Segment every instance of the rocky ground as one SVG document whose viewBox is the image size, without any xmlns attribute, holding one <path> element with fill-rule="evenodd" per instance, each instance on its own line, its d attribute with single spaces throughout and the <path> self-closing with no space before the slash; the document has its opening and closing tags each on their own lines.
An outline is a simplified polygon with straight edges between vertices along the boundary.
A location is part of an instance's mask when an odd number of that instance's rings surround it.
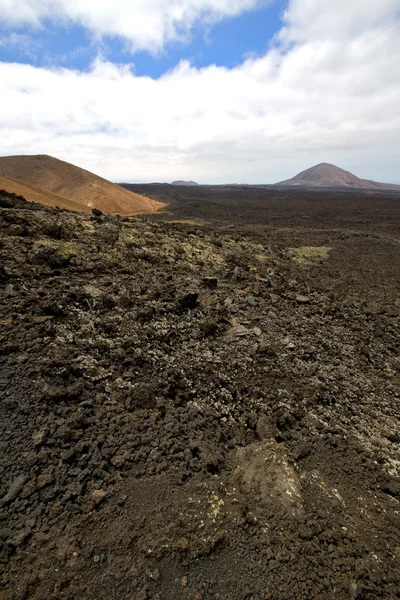
<svg viewBox="0 0 400 600">
<path fill-rule="evenodd" d="M 397 200 L 382 200 L 389 207 L 375 219 L 351 203 L 346 224 L 304 220 L 301 227 L 260 222 L 259 215 L 222 223 L 209 218 L 203 204 L 202 221 L 190 206 L 161 217 L 133 219 L 90 215 L 42 207 L 0 191 L 0 600 L 46 599 L 129 600 L 331 600 L 400 598 L 400 441 L 399 420 L 400 378 L 400 237 Z"/>
</svg>

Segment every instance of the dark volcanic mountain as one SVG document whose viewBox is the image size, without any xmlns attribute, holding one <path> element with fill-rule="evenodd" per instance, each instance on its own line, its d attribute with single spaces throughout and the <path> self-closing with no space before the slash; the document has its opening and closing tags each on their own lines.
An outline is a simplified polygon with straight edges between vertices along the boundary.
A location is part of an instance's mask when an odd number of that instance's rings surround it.
<svg viewBox="0 0 400 600">
<path fill-rule="evenodd" d="M 311 168 L 301 172 L 293 178 L 278 183 L 275 185 L 287 186 L 310 187 L 348 188 L 359 189 L 389 190 L 400 191 L 400 186 L 376 182 L 359 178 L 351 173 L 333 165 L 328 163 L 321 163 Z"/>
<path fill-rule="evenodd" d="M 176 180 L 171 183 L 171 185 L 188 186 L 197 186 L 200 184 L 196 183 L 198 182 L 192 181 Z"/>
</svg>

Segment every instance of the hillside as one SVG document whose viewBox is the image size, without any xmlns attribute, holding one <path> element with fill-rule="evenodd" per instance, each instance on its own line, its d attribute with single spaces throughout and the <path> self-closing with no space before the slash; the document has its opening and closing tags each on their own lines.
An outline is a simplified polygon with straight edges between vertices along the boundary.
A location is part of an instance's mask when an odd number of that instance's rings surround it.
<svg viewBox="0 0 400 600">
<path fill-rule="evenodd" d="M 5 188 L 16 193 L 20 193 L 30 199 L 44 204 L 88 212 L 95 207 L 106 213 L 117 213 L 125 216 L 153 212 L 163 205 L 141 195 L 130 192 L 90 172 L 64 161 L 45 155 L 30 155 L 26 156 L 16 156 L 0 157 L 0 174 L 36 187 L 27 193 L 13 189 L 17 183 L 9 184 Z M 52 193 L 57 195 L 53 202 Z M 74 206 L 70 205 L 73 200 Z"/>
<path fill-rule="evenodd" d="M 61 208 L 66 208 L 72 210 L 84 211 L 84 209 L 89 210 L 78 202 L 57 194 L 42 189 L 34 185 L 2 175 L 0 175 L 0 188 L 12 193 L 23 196 L 27 200 L 31 202 L 35 202 L 46 206 L 53 207 L 57 206 Z"/>
<path fill-rule="evenodd" d="M 389 191 L 400 191 L 400 186 L 376 182 L 359 178 L 351 173 L 334 165 L 327 163 L 321 163 L 311 168 L 301 172 L 292 178 L 278 183 L 275 185 L 285 186 L 342 188 L 388 190 Z"/>
</svg>

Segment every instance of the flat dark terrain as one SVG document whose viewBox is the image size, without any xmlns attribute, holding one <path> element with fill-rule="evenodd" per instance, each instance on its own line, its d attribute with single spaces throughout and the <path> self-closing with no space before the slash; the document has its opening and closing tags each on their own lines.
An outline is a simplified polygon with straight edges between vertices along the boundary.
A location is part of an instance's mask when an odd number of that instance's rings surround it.
<svg viewBox="0 0 400 600">
<path fill-rule="evenodd" d="M 169 205 L 161 214 L 132 218 L 99 216 L 40 206 L 0 191 L 0 600 L 396 600 L 400 594 L 400 197 L 394 194 L 151 185 L 128 187 Z"/>
<path fill-rule="evenodd" d="M 209 186 L 189 187 L 184 189 L 174 186 L 162 184 L 137 185 L 124 184 L 126 188 L 167 204 L 167 208 L 149 218 L 154 221 L 188 221 L 187 228 L 201 226 L 205 230 L 242 234 L 281 249 L 296 246 L 331 246 L 330 259 L 323 269 L 316 270 L 315 286 L 322 282 L 342 289 L 349 295 L 355 287 L 363 299 L 379 305 L 380 299 L 388 294 L 394 299 L 400 296 L 400 194 L 391 192 L 315 190 L 245 187 Z"/>
<path fill-rule="evenodd" d="M 213 223 L 224 223 L 232 226 L 255 225 L 278 228 L 321 228 L 325 229 L 344 228 L 364 229 L 400 233 L 400 193 L 390 192 L 316 190 L 245 187 L 210 186 L 188 187 L 182 190 L 181 187 L 161 184 L 123 184 L 124 188 L 160 201 L 168 203 L 168 207 L 155 218 L 198 219 Z"/>
</svg>

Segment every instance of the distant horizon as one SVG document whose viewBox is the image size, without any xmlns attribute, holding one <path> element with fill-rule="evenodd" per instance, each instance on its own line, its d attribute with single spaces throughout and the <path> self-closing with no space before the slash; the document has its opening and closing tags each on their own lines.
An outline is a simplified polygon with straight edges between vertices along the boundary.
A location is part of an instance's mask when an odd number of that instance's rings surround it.
<svg viewBox="0 0 400 600">
<path fill-rule="evenodd" d="M 196 183 L 200 186 L 251 186 L 249 187 L 258 186 L 277 186 L 279 182 L 270 183 L 266 182 L 248 183 L 238 183 L 234 181 L 221 183 L 215 182 L 204 182 L 204 183 L 197 181 Z M 164 185 L 172 185 L 173 181 L 156 181 L 158 180 L 151 181 L 137 180 L 127 181 L 109 180 L 119 185 L 123 184 L 142 185 L 140 184 L 147 185 L 155 184 Z M 392 181 L 376 181 L 376 183 L 391 185 L 399 185 L 400 187 L 400 182 Z M 306 188 L 308 186 L 297 186 Z"/>
<path fill-rule="evenodd" d="M 275 186 L 285 181 L 292 179 L 303 172 L 321 165 L 329 165 L 341 170 L 347 171 L 358 178 L 358 175 L 339 166 L 325 161 L 322 161 L 318 163 L 289 176 L 285 179 L 271 183 L 261 182 L 253 183 L 232 181 L 230 182 L 219 183 L 209 182 L 202 183 L 193 179 L 185 179 L 177 178 L 170 181 L 147 181 L 149 182 L 141 181 L 121 181 L 118 183 L 135 184 L 167 184 L 171 185 L 178 181 L 187 182 L 192 182 L 196 185 L 204 185 L 227 186 L 233 185 L 234 186 Z M 378 181 L 369 177 L 368 180 L 377 183 L 392 185 L 400 185 L 400 183 L 388 181 Z M 359 179 L 368 179 L 359 177 Z M 307 187 L 306 185 L 298 187 Z"/>
<path fill-rule="evenodd" d="M 327 161 L 320 161 L 314 165 L 310 165 L 294 173 L 289 174 L 288 176 L 278 181 L 268 182 L 263 180 L 252 182 L 224 181 L 202 181 L 193 179 L 189 177 L 185 178 L 179 177 L 171 178 L 170 180 L 154 179 L 126 179 L 122 180 L 114 178 L 110 178 L 106 177 L 99 171 L 88 169 L 79 164 L 74 163 L 70 160 L 45 153 L 32 154 L 12 155 L 8 155 L 0 154 L 0 157 L 13 156 L 50 156 L 59 160 L 62 160 L 89 171 L 114 183 L 121 184 L 133 184 L 137 185 L 160 184 L 167 184 L 171 185 L 174 181 L 192 181 L 196 184 L 200 185 L 221 186 L 269 186 L 273 186 L 292 178 L 304 171 L 319 165 L 329 164 L 343 170 L 348 171 L 360 179 L 368 179 L 377 183 L 392 185 L 400 185 L 400 179 L 392 181 L 380 181 L 371 177 L 361 177 L 356 173 Z"/>
<path fill-rule="evenodd" d="M 281 182 L 278 181 L 272 182 L 267 182 L 263 181 L 252 183 L 246 182 L 228 181 L 222 182 L 206 181 L 208 182 L 195 181 L 195 183 L 201 186 L 203 185 L 206 186 L 208 185 L 213 186 L 231 186 L 229 185 L 238 186 L 274 186 Z M 144 185 L 151 184 L 166 184 L 171 185 L 173 181 L 177 181 L 180 179 L 174 179 L 170 181 L 154 180 L 117 180 L 113 179 L 112 182 L 119 184 L 133 184 L 137 185 L 144 184 Z M 391 185 L 400 185 L 400 180 L 394 181 L 378 181 L 374 179 L 368 178 L 372 181 L 379 183 Z M 296 175 L 298 173 L 286 178 L 290 179 Z M 188 179 L 183 181 L 189 181 Z M 360 178 L 361 179 L 367 179 L 365 178 Z M 285 181 L 284 179 L 280 181 Z"/>
</svg>

